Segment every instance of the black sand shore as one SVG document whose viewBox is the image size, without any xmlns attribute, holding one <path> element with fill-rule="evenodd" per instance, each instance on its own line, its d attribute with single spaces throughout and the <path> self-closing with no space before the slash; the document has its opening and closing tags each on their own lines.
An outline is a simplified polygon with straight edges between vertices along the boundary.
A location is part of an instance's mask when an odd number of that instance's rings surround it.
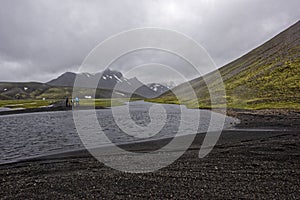
<svg viewBox="0 0 300 200">
<path fill-rule="evenodd" d="M 246 198 L 255 199 L 259 198 L 292 199 L 299 199 L 300 195 L 300 133 L 296 131 L 224 131 L 218 144 L 210 154 L 203 159 L 198 159 L 199 146 L 203 137 L 203 133 L 197 136 L 194 143 L 186 153 L 172 165 L 153 173 L 141 174 L 133 174 L 116 171 L 105 166 L 86 153 L 71 156 L 63 155 L 7 165 L 0 166 L 1 187 L 0 194 L 2 199 L 26 199 L 30 198 L 37 199 L 80 199 L 103 198 L 115 199 L 134 198 L 155 198 L 159 199 L 166 198 L 175 199 L 224 198 Z M 143 150 L 150 150 L 154 145 L 150 143 L 142 146 Z M 127 146 L 132 150 L 138 150 L 140 146 Z"/>
<path fill-rule="evenodd" d="M 223 131 L 221 137 L 213 151 L 206 158 L 198 159 L 199 148 L 205 134 L 198 134 L 194 142 L 182 157 L 169 166 L 153 173 L 139 174 L 124 173 L 107 167 L 92 157 L 85 151 L 69 154 L 63 154 L 12 164 L 0 166 L 0 199 L 91 199 L 96 198 L 113 199 L 212 199 L 244 198 L 249 199 L 300 199 L 300 132 L 297 125 L 286 118 L 279 123 L 277 118 L 269 118 L 266 114 L 266 118 L 240 118 L 242 122 L 239 129 Z M 150 151 L 168 143 L 167 139 L 153 142 L 122 146 L 127 150 L 134 151 Z M 274 130 L 259 130 L 264 119 L 266 124 Z M 300 122 L 298 117 L 294 122 Z M 281 122 L 285 121 L 285 125 Z"/>
</svg>

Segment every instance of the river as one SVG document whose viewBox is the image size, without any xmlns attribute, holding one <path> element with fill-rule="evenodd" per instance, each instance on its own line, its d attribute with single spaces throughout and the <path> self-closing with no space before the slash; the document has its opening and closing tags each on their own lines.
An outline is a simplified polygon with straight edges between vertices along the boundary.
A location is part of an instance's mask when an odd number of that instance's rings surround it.
<svg viewBox="0 0 300 200">
<path fill-rule="evenodd" d="M 85 148 L 77 132 L 73 118 L 73 112 L 84 112 L 88 113 L 91 111 L 58 111 L 56 112 L 45 112 L 22 114 L 8 115 L 0 116 L 0 163 L 11 162 L 33 157 L 81 149 Z M 162 129 L 156 135 L 151 135 L 147 138 L 134 137 L 139 133 L 134 133 L 129 135 L 123 132 L 115 122 L 111 109 L 106 109 L 96 110 L 97 117 L 102 130 L 112 142 L 117 144 L 126 143 L 130 143 L 150 139 L 157 139 L 171 137 L 175 136 L 182 117 L 179 105 L 160 104 L 165 110 L 167 116 Z M 138 101 L 129 103 L 130 115 L 133 121 L 140 126 L 146 126 L 150 124 L 151 120 L 148 111 L 155 104 Z M 198 132 L 207 132 L 212 113 L 221 119 L 223 115 L 214 113 L 208 110 L 193 110 L 193 112 L 200 112 L 201 120 L 197 121 L 190 115 L 187 122 L 199 125 Z M 224 129 L 232 127 L 238 120 L 230 117 L 226 117 Z M 124 125 L 129 124 L 128 119 L 120 114 L 118 117 Z M 107 145 L 107 141 L 93 141 L 95 146 Z M 184 130 L 182 134 L 190 134 L 189 130 Z M 160 117 L 159 111 L 156 117 Z"/>
</svg>

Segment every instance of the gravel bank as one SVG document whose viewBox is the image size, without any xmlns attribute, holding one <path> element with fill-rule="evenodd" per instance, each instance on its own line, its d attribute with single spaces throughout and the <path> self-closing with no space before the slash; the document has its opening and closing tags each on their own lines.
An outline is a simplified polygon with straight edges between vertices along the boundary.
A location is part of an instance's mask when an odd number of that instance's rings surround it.
<svg viewBox="0 0 300 200">
<path fill-rule="evenodd" d="M 13 164 L 0 166 L 0 195 L 2 199 L 21 199 L 25 198 L 40 199 L 90 199 L 95 198 L 122 199 L 126 198 L 137 199 L 161 198 L 174 199 L 227 198 L 246 198 L 255 199 L 259 198 L 290 199 L 300 199 L 300 133 L 296 131 L 263 131 L 259 132 L 247 131 L 225 131 L 218 144 L 210 154 L 203 159 L 198 159 L 199 145 L 203 138 L 203 134 L 198 135 L 193 145 L 181 158 L 171 165 L 154 173 L 140 174 L 133 174 L 116 171 L 105 166 L 85 153 L 77 154 L 72 157 L 65 155 Z M 150 150 L 153 144 L 144 144 L 142 148 Z M 130 146 L 131 150 L 139 150 L 139 146 Z"/>
</svg>

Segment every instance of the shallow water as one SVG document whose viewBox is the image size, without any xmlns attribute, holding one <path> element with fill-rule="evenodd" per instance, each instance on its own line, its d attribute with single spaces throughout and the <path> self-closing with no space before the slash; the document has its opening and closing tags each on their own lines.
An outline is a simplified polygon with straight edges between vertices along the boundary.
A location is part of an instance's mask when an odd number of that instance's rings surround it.
<svg viewBox="0 0 300 200">
<path fill-rule="evenodd" d="M 56 153 L 85 148 L 78 134 L 74 123 L 72 111 L 61 111 L 59 112 L 47 112 L 0 116 L 0 163 L 10 162 L 31 157 Z M 199 126 L 196 132 L 207 132 L 212 114 L 217 118 L 211 125 L 218 128 L 219 123 L 218 119 L 222 118 L 222 114 L 217 114 L 207 110 L 190 110 L 183 116 L 179 106 L 177 105 L 163 105 L 165 112 L 158 110 L 153 110 L 152 115 L 153 119 L 159 119 L 154 123 L 162 124 L 162 128 L 158 127 L 159 125 L 154 124 L 153 128 L 148 130 L 148 135 L 140 135 L 143 128 L 151 125 L 151 118 L 148 111 L 153 104 L 142 102 L 132 102 L 129 107 L 130 112 L 130 116 L 141 129 L 135 129 L 123 112 L 119 112 L 116 118 L 113 117 L 111 109 L 95 110 L 101 129 L 98 134 L 104 134 L 109 138 L 111 142 L 117 144 L 134 142 L 144 140 L 172 137 L 180 131 L 179 135 L 192 134 L 193 126 Z M 76 115 L 85 116 L 78 122 L 86 126 L 84 130 L 89 130 L 90 126 L 89 124 L 92 111 L 74 111 Z M 99 146 L 109 144 L 107 140 L 95 140 L 91 134 L 82 136 L 82 132 L 80 137 L 85 137 L 85 141 L 89 141 L 92 146 Z M 224 128 L 229 128 L 238 121 L 235 118 L 226 117 Z M 195 120 L 194 114 L 200 113 L 200 120 Z M 185 124 L 179 131 L 179 124 Z M 117 117 L 118 125 L 114 121 Z M 118 108 L 122 111 L 122 106 Z M 124 127 L 129 129 L 124 131 Z M 155 130 L 157 127 L 159 131 Z"/>
<path fill-rule="evenodd" d="M 12 110 L 10 108 L 2 107 L 0 107 L 0 112 L 5 111 L 7 111 Z"/>
</svg>

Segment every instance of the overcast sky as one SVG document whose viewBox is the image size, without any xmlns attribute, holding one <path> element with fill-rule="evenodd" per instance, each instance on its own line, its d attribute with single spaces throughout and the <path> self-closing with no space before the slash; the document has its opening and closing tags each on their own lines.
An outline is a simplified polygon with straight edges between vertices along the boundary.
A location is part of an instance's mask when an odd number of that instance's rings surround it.
<svg viewBox="0 0 300 200">
<path fill-rule="evenodd" d="M 0 81 L 40 81 L 45 82 L 67 71 L 76 71 L 89 52 L 98 44 L 110 36 L 129 29 L 145 27 L 158 27 L 172 29 L 183 33 L 193 38 L 206 49 L 218 67 L 220 67 L 256 47 L 299 20 L 300 16 L 299 8 L 300 4 L 299 0 L 198 0 L 178 0 L 174 1 L 164 0 L 41 0 L 1 0 L 0 9 Z M 164 55 L 153 52 L 144 52 L 130 56 L 120 63 L 134 63 L 133 59 L 138 59 L 140 65 L 153 61 L 153 57 L 158 56 L 157 60 Z M 163 70 L 160 75 L 164 74 Z"/>
</svg>

